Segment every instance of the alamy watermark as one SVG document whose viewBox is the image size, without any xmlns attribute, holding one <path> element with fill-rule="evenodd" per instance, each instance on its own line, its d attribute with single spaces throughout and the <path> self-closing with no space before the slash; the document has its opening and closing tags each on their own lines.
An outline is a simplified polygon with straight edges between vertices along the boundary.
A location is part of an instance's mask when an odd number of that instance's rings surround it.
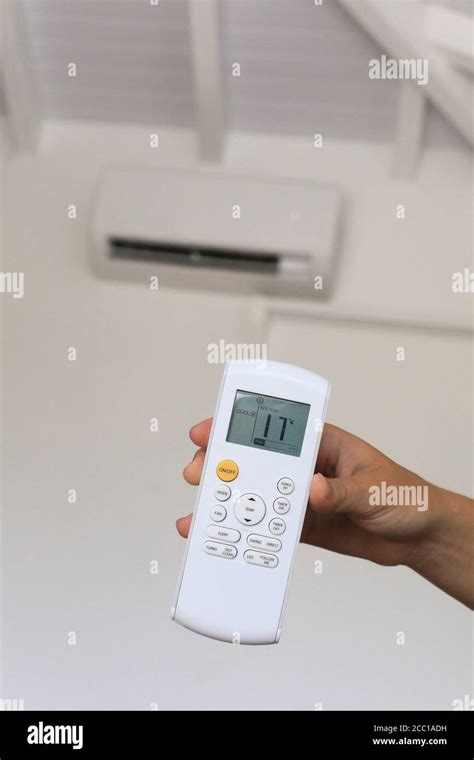
<svg viewBox="0 0 474 760">
<path fill-rule="evenodd" d="M 13 298 L 23 298 L 24 294 L 24 273 L 20 272 L 0 272 L 0 293 L 7 293 L 13 295 Z"/>
<path fill-rule="evenodd" d="M 405 506 L 416 507 L 419 512 L 428 510 L 428 485 L 388 485 L 384 480 L 378 485 L 374 485 L 369 488 L 369 504 L 372 506 Z"/>
<path fill-rule="evenodd" d="M 474 699 L 469 694 L 465 694 L 462 698 L 457 698 L 452 701 L 452 709 L 456 711 L 474 711 Z"/>
<path fill-rule="evenodd" d="M 83 749 L 83 725 L 55 725 L 45 724 L 41 720 L 39 723 L 28 726 L 27 743 L 31 745 L 45 745 L 50 744 L 71 745 L 73 750 Z"/>
<path fill-rule="evenodd" d="M 208 361 L 211 364 L 224 364 L 230 361 L 255 362 L 257 368 L 265 368 L 267 361 L 267 345 L 255 343 L 244 344 L 238 343 L 227 343 L 224 339 L 220 339 L 218 343 L 212 343 L 207 345 Z"/>
<path fill-rule="evenodd" d="M 470 269 L 466 267 L 462 272 L 454 272 L 452 275 L 452 291 L 455 293 L 474 293 L 474 273 Z"/>
<path fill-rule="evenodd" d="M 383 55 L 378 59 L 371 59 L 369 62 L 369 78 L 380 80 L 411 80 L 416 81 L 418 85 L 426 85 L 429 80 L 429 63 L 428 59 L 393 59 Z"/>
<path fill-rule="evenodd" d="M 24 711 L 24 702 L 23 698 L 0 698 L 0 711 Z"/>
</svg>

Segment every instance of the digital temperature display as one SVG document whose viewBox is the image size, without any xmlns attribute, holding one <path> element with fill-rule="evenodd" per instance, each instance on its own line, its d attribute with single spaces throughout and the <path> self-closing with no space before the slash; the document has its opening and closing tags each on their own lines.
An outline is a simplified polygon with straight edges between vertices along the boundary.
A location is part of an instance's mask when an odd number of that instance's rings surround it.
<svg viewBox="0 0 474 760">
<path fill-rule="evenodd" d="M 298 457 L 300 456 L 310 408 L 308 404 L 237 390 L 232 411 L 231 418 L 226 441 L 234 443 Z"/>
</svg>

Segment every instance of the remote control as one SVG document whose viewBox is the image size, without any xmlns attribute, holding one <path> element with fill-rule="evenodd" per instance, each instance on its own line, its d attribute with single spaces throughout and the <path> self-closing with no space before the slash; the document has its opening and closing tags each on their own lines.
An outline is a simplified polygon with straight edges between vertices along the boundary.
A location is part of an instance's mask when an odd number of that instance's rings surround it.
<svg viewBox="0 0 474 760">
<path fill-rule="evenodd" d="M 326 379 L 296 366 L 267 361 L 263 362 L 230 362 L 226 365 L 217 403 L 172 616 L 176 622 L 197 633 L 227 642 L 247 644 L 271 644 L 279 642 L 283 610 L 291 573 L 301 532 L 323 427 L 330 386 Z"/>
</svg>

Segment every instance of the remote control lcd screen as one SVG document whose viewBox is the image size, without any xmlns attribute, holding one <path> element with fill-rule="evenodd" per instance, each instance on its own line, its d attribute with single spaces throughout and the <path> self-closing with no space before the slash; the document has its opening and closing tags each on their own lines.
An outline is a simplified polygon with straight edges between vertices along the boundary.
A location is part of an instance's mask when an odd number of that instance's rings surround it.
<svg viewBox="0 0 474 760">
<path fill-rule="evenodd" d="M 298 457 L 300 456 L 310 408 L 308 404 L 237 390 L 226 441 L 234 443 Z"/>
</svg>

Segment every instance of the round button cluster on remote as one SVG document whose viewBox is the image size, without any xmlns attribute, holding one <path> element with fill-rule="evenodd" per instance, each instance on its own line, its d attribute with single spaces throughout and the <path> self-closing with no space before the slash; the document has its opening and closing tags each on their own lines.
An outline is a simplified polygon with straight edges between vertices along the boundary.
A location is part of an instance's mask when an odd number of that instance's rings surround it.
<svg viewBox="0 0 474 760">
<path fill-rule="evenodd" d="M 273 535 L 269 536 L 252 533 L 246 537 L 247 545 L 253 548 L 243 551 L 243 559 L 248 563 L 265 567 L 275 567 L 279 564 L 277 554 L 282 548 L 282 542 L 275 537 L 281 535 L 286 531 L 286 522 L 280 517 L 273 517 L 268 524 L 268 531 Z M 207 527 L 207 539 L 204 543 L 204 550 L 209 554 L 229 559 L 235 559 L 238 554 L 237 546 L 242 538 L 240 531 L 220 524 L 228 517 L 228 511 L 221 502 L 211 508 L 210 517 L 214 524 Z M 234 515 L 240 524 L 250 527 L 261 523 L 266 514 L 266 505 L 263 499 L 255 493 L 247 493 L 237 497 L 234 504 Z M 237 465 L 231 460 L 222 460 L 215 469 L 220 480 L 229 481 L 236 479 L 239 471 Z M 291 505 L 289 499 L 283 495 L 273 500 L 273 512 L 280 516 L 288 513 Z M 217 501 L 224 502 L 230 499 L 232 492 L 228 485 L 222 483 L 215 488 L 214 495 Z M 291 478 L 285 477 L 278 480 L 277 487 L 280 494 L 291 494 L 296 486 Z"/>
<path fill-rule="evenodd" d="M 241 496 L 236 500 L 234 508 L 234 513 L 237 520 L 244 525 L 252 526 L 261 522 L 265 516 L 266 510 L 266 506 L 262 498 L 255 494 L 251 493 L 248 493 Z"/>
</svg>

